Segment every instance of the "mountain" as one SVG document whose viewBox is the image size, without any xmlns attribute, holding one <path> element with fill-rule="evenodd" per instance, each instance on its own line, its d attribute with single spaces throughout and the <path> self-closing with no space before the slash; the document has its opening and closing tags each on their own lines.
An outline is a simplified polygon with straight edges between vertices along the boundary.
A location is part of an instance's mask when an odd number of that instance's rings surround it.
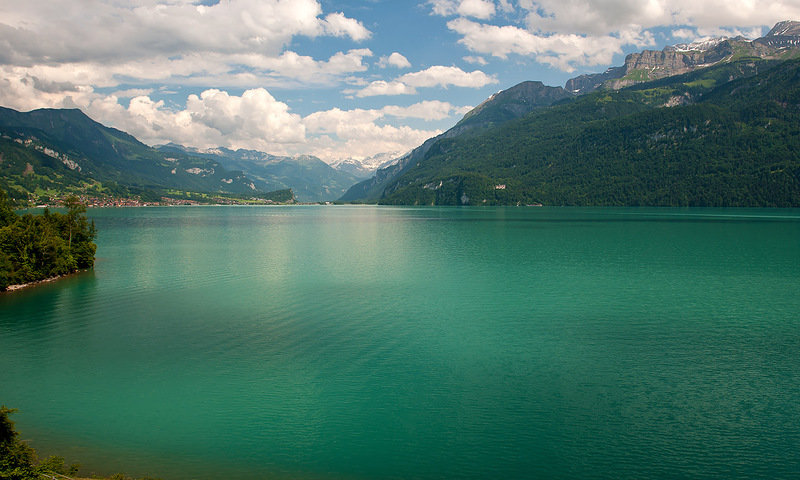
<svg viewBox="0 0 800 480">
<path fill-rule="evenodd" d="M 182 154 L 201 161 L 216 162 L 228 169 L 240 171 L 254 182 L 256 188 L 268 191 L 284 189 L 291 189 L 299 202 L 316 202 L 334 200 L 340 197 L 347 189 L 358 181 L 358 177 L 344 170 L 337 170 L 316 157 L 306 155 L 294 157 L 277 156 L 253 150 L 232 150 L 224 148 L 201 150 L 173 144 L 156 147 L 163 154 Z"/>
<path fill-rule="evenodd" d="M 127 133 L 101 125 L 78 110 L 42 109 L 24 113 L 0 107 L 0 186 L 18 198 L 32 194 L 39 195 L 71 188 L 90 189 L 96 193 L 125 194 L 130 187 L 138 190 L 171 188 L 201 192 L 222 192 L 244 194 L 258 191 L 252 180 L 240 171 L 227 169 L 212 159 L 202 159 L 179 153 L 166 155 L 142 143 Z"/>
<path fill-rule="evenodd" d="M 382 198 L 387 186 L 406 171 L 413 167 L 433 150 L 435 152 L 441 142 L 457 137 L 475 134 L 481 131 L 523 116 L 537 109 L 549 106 L 555 103 L 573 97 L 571 93 L 560 87 L 548 87 L 539 82 L 524 82 L 511 88 L 497 93 L 466 114 L 455 126 L 442 134 L 427 140 L 423 144 L 384 168 L 379 168 L 373 177 L 353 185 L 339 200 L 345 202 L 375 202 Z"/>
<path fill-rule="evenodd" d="M 569 127 L 558 115 L 572 107 L 563 106 L 599 89 L 611 91 L 597 98 L 610 99 L 614 90 L 645 84 L 652 86 L 626 98 L 642 109 L 683 106 L 697 102 L 702 95 L 714 88 L 735 80 L 754 75 L 775 65 L 776 61 L 800 57 L 800 22 L 780 22 L 765 36 L 752 42 L 740 37 L 734 39 L 722 38 L 668 47 L 661 51 L 646 51 L 629 55 L 624 66 L 611 68 L 600 74 L 584 75 L 567 81 L 566 88 L 547 87 L 538 82 L 525 82 L 494 95 L 470 112 L 455 126 L 443 134 L 428 140 L 390 166 L 377 170 L 374 176 L 353 186 L 339 200 L 346 202 L 399 202 L 398 192 L 403 182 L 397 179 L 419 173 L 420 162 L 428 158 L 446 155 L 454 145 L 467 144 L 477 147 L 474 138 L 489 130 L 493 131 L 526 117 L 537 117 L 551 111 L 551 124 L 537 126 L 545 130 L 553 130 L 553 135 L 560 135 L 569 140 Z M 678 75 L 702 72 L 694 77 L 695 85 L 687 81 L 684 89 L 671 89 L 668 84 Z M 597 108 L 600 113 L 612 110 L 628 111 L 633 106 L 610 103 L 586 108 Z M 512 202 L 507 196 L 507 183 L 497 183 L 497 195 L 499 204 Z M 580 122 L 590 118 L 600 122 L 604 117 L 595 118 L 587 112 L 584 117 L 571 119 Z M 496 157 L 493 153 L 484 150 L 487 162 Z M 473 158 L 473 152 L 463 152 L 466 158 Z M 420 198 L 408 199 L 412 203 L 419 203 Z M 523 135 L 531 135 L 537 132 L 524 132 Z M 720 68 L 708 69 L 715 65 Z"/>
<path fill-rule="evenodd" d="M 362 159 L 355 159 L 351 158 L 341 159 L 330 164 L 334 169 L 349 173 L 360 180 L 368 178 L 375 174 L 378 169 L 386 167 L 396 162 L 403 154 L 402 152 L 384 152 Z"/>
<path fill-rule="evenodd" d="M 379 203 L 439 205 L 640 205 L 663 206 L 800 206 L 800 136 L 796 135 L 800 121 L 800 60 L 766 60 L 747 58 L 615 90 L 601 90 L 533 110 L 526 116 L 467 135 L 439 139 L 410 167 L 386 183 Z"/>
<path fill-rule="evenodd" d="M 688 44 L 669 46 L 660 51 L 648 50 L 627 55 L 623 67 L 613 67 L 602 73 L 584 75 L 568 80 L 565 87 L 568 91 L 578 94 L 586 93 L 602 88 L 616 89 L 644 82 L 686 73 L 697 69 L 750 57 L 764 59 L 784 59 L 800 57 L 800 22 L 786 21 L 778 23 L 766 36 L 751 41 L 741 37 L 708 39 Z"/>
</svg>

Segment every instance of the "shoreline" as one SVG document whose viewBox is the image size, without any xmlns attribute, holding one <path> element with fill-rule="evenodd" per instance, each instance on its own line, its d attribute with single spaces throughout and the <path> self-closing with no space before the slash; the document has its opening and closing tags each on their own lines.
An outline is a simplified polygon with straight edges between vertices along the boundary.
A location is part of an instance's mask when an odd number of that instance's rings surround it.
<svg viewBox="0 0 800 480">
<path fill-rule="evenodd" d="M 8 285 L 4 291 L 0 291 L 0 295 L 14 292 L 26 289 L 44 284 L 53 282 L 82 273 L 89 271 L 91 269 L 83 269 L 85 270 L 80 270 L 67 274 L 57 276 L 35 281 L 30 282 L 23 284 Z"/>
</svg>

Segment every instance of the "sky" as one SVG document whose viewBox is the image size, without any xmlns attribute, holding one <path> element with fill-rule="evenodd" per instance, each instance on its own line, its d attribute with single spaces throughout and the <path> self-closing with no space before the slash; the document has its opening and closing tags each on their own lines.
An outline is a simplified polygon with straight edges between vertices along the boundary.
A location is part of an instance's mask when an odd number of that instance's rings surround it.
<svg viewBox="0 0 800 480">
<path fill-rule="evenodd" d="M 778 20 L 800 20 L 800 0 L 217 0 L 0 0 L 0 105 L 22 111 L 44 108 L 79 108 L 96 121 L 126 131 L 150 146 L 172 142 L 198 148 L 254 149 L 277 155 L 315 155 L 330 163 L 347 158 L 362 159 L 382 153 L 401 154 L 454 125 L 467 111 L 498 91 L 530 79 L 561 87 L 569 78 L 623 64 L 628 53 L 716 36 L 762 37 Z"/>
</svg>

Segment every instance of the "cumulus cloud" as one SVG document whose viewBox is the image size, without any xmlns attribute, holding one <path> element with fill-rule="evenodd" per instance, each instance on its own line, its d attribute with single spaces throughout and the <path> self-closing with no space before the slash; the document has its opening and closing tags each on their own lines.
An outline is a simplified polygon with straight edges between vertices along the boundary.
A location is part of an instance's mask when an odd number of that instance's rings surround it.
<svg viewBox="0 0 800 480">
<path fill-rule="evenodd" d="M 401 54 L 397 52 L 393 52 L 391 55 L 382 57 L 379 59 L 378 66 L 382 68 L 392 67 L 399 68 L 407 68 L 411 67 L 411 64 L 406 57 Z"/>
<path fill-rule="evenodd" d="M 386 117 L 415 118 L 429 121 L 442 119 L 462 114 L 464 107 L 455 107 L 447 102 L 435 101 L 425 101 L 407 107 L 395 106 L 387 106 L 380 109 L 365 109 L 343 110 L 336 108 L 311 114 L 302 120 L 312 138 L 307 145 L 313 154 L 325 159 L 333 160 L 346 157 L 363 158 L 373 155 L 377 152 L 407 151 L 419 145 L 429 138 L 441 133 L 440 130 L 413 129 L 407 126 L 395 126 L 381 123 Z"/>
<path fill-rule="evenodd" d="M 152 99 L 149 91 L 133 89 L 102 95 L 89 87 L 54 89 L 50 93 L 37 90 L 37 83 L 29 77 L 8 75 L 13 69 L 0 69 L 0 104 L 23 111 L 39 108 L 79 108 L 97 121 L 126 131 L 147 144 L 177 143 L 202 148 L 223 147 L 254 149 L 281 155 L 312 154 L 328 161 L 350 157 L 367 157 L 379 152 L 408 151 L 441 131 L 434 129 L 420 129 L 394 123 L 406 120 L 437 121 L 461 115 L 466 107 L 458 107 L 442 101 L 425 101 L 407 106 L 389 105 L 379 109 L 327 110 L 312 113 L 304 117 L 293 112 L 287 104 L 275 98 L 264 88 L 248 89 L 238 96 L 220 89 L 206 89 L 202 93 L 188 95 L 185 106 L 176 108 Z M 122 97 L 129 97 L 128 107 L 119 102 Z"/>
<path fill-rule="evenodd" d="M 345 37 L 357 42 L 368 39 L 372 33 L 358 21 L 338 12 L 324 14 L 318 0 L 227 0 L 208 6 L 184 0 L 145 0 L 130 3 L 113 0 L 96 0 L 88 9 L 83 3 L 70 0 L 50 0 L 43 2 L 0 3 L 0 64 L 48 72 L 51 76 L 33 75 L 41 79 L 58 77 L 75 84 L 101 87 L 152 82 L 247 87 L 276 84 L 335 83 L 341 75 L 367 70 L 361 58 L 373 55 L 368 49 L 356 49 L 335 54 L 327 60 L 317 60 L 285 50 L 294 37 L 301 36 L 313 38 L 324 36 Z"/>
<path fill-rule="evenodd" d="M 349 94 L 355 93 L 358 98 L 377 96 L 408 95 L 413 95 L 417 93 L 416 89 L 400 81 L 393 81 L 389 82 L 380 80 L 378 81 L 374 81 L 362 89 L 357 91 L 349 90 L 344 91 L 344 93 Z"/>
<path fill-rule="evenodd" d="M 488 62 L 483 57 L 479 56 L 465 56 L 464 55 L 463 60 L 468 63 L 480 65 L 487 65 Z"/>
<path fill-rule="evenodd" d="M 490 0 L 431 0 L 432 11 L 437 15 L 448 16 L 455 14 L 480 19 L 490 19 L 495 15 L 496 9 L 494 2 Z M 511 7 L 506 0 L 501 3 L 501 8 L 505 10 Z"/>
<path fill-rule="evenodd" d="M 346 37 L 359 41 L 370 37 L 370 32 L 360 23 L 339 13 L 331 13 L 323 18 L 318 0 L 227 0 L 208 6 L 198 6 L 186 1 L 166 2 L 146 1 L 130 3 L 108 0 L 92 1 L 92 8 L 81 8 L 80 3 L 69 0 L 48 0 L 48 2 L 24 2 L 0 4 L 0 42 L 10 49 L 5 55 L 18 64 L 87 61 L 128 61 L 160 54 L 172 56 L 198 51 L 231 54 L 255 51 L 265 55 L 276 55 L 296 36 L 316 37 L 326 35 Z"/>
<path fill-rule="evenodd" d="M 449 102 L 436 101 L 424 101 L 407 107 L 393 106 L 382 107 L 381 112 L 387 115 L 402 118 L 413 118 L 422 119 L 427 121 L 440 120 L 450 117 L 454 111 L 457 113 L 461 111 L 461 107 L 454 107 Z"/>
<path fill-rule="evenodd" d="M 511 54 L 535 57 L 538 61 L 552 65 L 566 71 L 573 71 L 575 66 L 611 64 L 614 54 L 621 53 L 623 45 L 630 44 L 644 46 L 652 43 L 652 36 L 642 32 L 636 32 L 622 36 L 607 36 L 595 37 L 573 34 L 560 34 L 538 35 L 524 29 L 513 26 L 498 26 L 482 24 L 463 18 L 459 18 L 448 22 L 448 27 L 462 35 L 460 42 L 472 51 L 504 58 Z"/>
<path fill-rule="evenodd" d="M 712 29 L 732 26 L 749 27 L 771 26 L 779 20 L 800 18 L 800 4 L 795 1 L 777 0 L 712 0 L 699 2 L 695 0 L 650 0 L 646 2 L 638 2 L 627 0 L 605 0 L 598 2 L 587 0 L 527 0 L 519 3 L 528 11 L 527 24 L 533 31 L 566 33 L 573 32 L 601 35 L 628 30 L 631 26 L 646 29 L 662 26 L 688 26 L 703 29 Z"/>
<path fill-rule="evenodd" d="M 486 1 L 431 0 L 429 4 L 434 14 L 455 17 L 448 22 L 448 28 L 462 36 L 460 42 L 473 52 L 504 58 L 512 54 L 527 56 L 565 71 L 573 71 L 576 67 L 610 64 L 614 55 L 622 53 L 624 46 L 643 48 L 655 45 L 653 29 L 666 27 L 672 29 L 677 39 L 692 40 L 698 37 L 742 35 L 749 38 L 759 37 L 764 30 L 780 20 L 800 18 L 800 4 L 795 0 L 712 0 L 705 2 L 690 0 L 649 0 L 645 2 L 626 0 L 518 0 L 516 9 L 508 0 Z M 497 24 L 484 23 L 498 11 L 522 15 L 515 23 Z"/>
<path fill-rule="evenodd" d="M 366 97 L 384 95 L 409 95 L 416 94 L 417 88 L 438 87 L 446 88 L 452 86 L 474 88 L 480 88 L 489 84 L 499 83 L 495 77 L 478 70 L 466 72 L 457 67 L 451 66 L 432 66 L 425 70 L 405 74 L 392 81 L 373 81 L 366 87 L 354 93 L 359 97 Z M 353 91 L 348 91 L 344 93 L 353 93 Z"/>
<path fill-rule="evenodd" d="M 371 36 L 371 32 L 364 27 L 361 23 L 354 19 L 348 18 L 341 13 L 333 13 L 326 16 L 323 25 L 325 32 L 331 35 L 339 37 L 347 36 L 354 40 L 359 41 L 366 40 Z"/>
<path fill-rule="evenodd" d="M 452 86 L 478 88 L 498 82 L 494 76 L 490 76 L 479 70 L 470 72 L 466 72 L 457 67 L 451 66 L 433 66 L 425 70 L 417 72 L 409 73 L 399 77 L 398 81 L 414 87 L 431 87 L 438 86 L 445 87 Z"/>
</svg>

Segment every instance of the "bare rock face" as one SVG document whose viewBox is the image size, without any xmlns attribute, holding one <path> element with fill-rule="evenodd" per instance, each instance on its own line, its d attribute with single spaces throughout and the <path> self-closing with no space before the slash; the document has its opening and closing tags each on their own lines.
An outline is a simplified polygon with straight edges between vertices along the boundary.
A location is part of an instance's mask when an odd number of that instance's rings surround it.
<svg viewBox="0 0 800 480">
<path fill-rule="evenodd" d="M 779 23 L 764 37 L 751 41 L 742 37 L 709 39 L 689 44 L 669 46 L 660 51 L 648 50 L 628 55 L 623 66 L 610 68 L 605 73 L 584 75 L 571 79 L 567 82 L 565 88 L 574 93 L 587 93 L 599 88 L 609 88 L 616 89 L 635 84 L 689 72 L 696 69 L 710 66 L 742 56 L 750 56 L 764 58 L 775 58 L 795 50 L 800 56 L 800 22 L 785 21 Z"/>
<path fill-rule="evenodd" d="M 800 36 L 800 22 L 794 21 L 783 21 L 776 24 L 773 28 L 764 38 L 778 36 Z"/>
<path fill-rule="evenodd" d="M 612 67 L 603 73 L 582 75 L 571 79 L 566 82 L 565 89 L 574 93 L 586 93 L 600 88 L 605 82 L 617 79 L 625 75 L 625 66 L 620 67 Z"/>
<path fill-rule="evenodd" d="M 785 21 L 777 23 L 770 32 L 764 37 L 757 39 L 753 43 L 760 47 L 770 50 L 783 50 L 791 48 L 796 48 L 800 47 L 800 22 L 792 21 Z"/>
</svg>

